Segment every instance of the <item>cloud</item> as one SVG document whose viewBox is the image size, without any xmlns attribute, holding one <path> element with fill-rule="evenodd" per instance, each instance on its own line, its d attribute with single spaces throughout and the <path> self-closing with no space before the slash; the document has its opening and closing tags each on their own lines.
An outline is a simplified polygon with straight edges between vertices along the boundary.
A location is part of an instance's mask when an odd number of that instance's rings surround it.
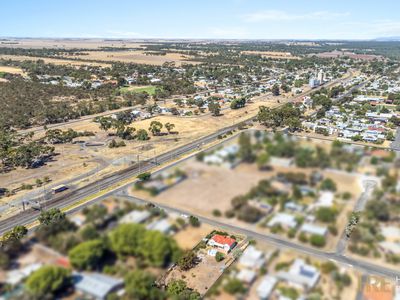
<svg viewBox="0 0 400 300">
<path fill-rule="evenodd" d="M 247 22 L 252 22 L 275 21 L 285 21 L 308 20 L 322 20 L 338 18 L 348 16 L 351 14 L 348 12 L 338 13 L 326 11 L 320 11 L 312 12 L 301 14 L 295 14 L 289 13 L 285 11 L 279 10 L 266 10 L 262 11 L 246 14 L 242 16 L 242 19 Z"/>
</svg>

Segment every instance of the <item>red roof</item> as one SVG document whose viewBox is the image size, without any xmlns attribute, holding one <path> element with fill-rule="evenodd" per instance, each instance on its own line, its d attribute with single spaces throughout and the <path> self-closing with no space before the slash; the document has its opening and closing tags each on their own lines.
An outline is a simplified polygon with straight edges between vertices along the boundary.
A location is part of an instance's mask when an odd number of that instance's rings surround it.
<svg viewBox="0 0 400 300">
<path fill-rule="evenodd" d="M 236 240 L 227 236 L 224 236 L 217 234 L 213 236 L 212 239 L 213 240 L 217 243 L 224 245 L 225 244 L 229 245 L 230 247 L 236 243 Z"/>
</svg>

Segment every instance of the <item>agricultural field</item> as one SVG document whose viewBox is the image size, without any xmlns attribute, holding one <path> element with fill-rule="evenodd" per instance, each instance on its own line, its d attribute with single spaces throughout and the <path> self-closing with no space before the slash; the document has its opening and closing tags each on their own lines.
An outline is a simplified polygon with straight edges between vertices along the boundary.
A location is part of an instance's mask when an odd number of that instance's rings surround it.
<svg viewBox="0 0 400 300">
<path fill-rule="evenodd" d="M 110 61 L 128 63 L 132 63 L 154 65 L 162 65 L 165 63 L 173 63 L 178 66 L 185 64 L 198 64 L 198 62 L 192 61 L 190 56 L 177 53 L 168 53 L 165 55 L 154 55 L 148 54 L 143 51 L 114 51 L 110 52 L 102 51 L 89 51 L 87 52 L 79 52 L 83 55 L 77 56 L 82 60 Z"/>
</svg>

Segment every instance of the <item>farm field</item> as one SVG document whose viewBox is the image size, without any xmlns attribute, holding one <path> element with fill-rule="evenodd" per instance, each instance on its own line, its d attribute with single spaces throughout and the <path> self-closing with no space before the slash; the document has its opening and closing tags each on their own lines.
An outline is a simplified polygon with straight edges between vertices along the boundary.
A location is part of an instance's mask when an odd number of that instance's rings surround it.
<svg viewBox="0 0 400 300">
<path fill-rule="evenodd" d="M 165 55 L 147 55 L 142 51 L 115 51 L 111 52 L 103 51 L 88 51 L 86 52 L 81 52 L 86 55 L 79 56 L 79 59 L 84 60 L 112 61 L 116 61 L 120 62 L 129 63 L 148 64 L 153 65 L 162 65 L 165 63 L 174 63 L 178 66 L 185 64 L 198 64 L 200 62 L 190 61 L 191 57 L 188 55 L 184 55 L 177 53 L 168 53 Z"/>
<path fill-rule="evenodd" d="M 266 51 L 242 51 L 241 53 L 249 55 L 260 55 L 263 57 L 267 58 L 284 59 L 300 59 L 300 57 L 294 56 L 290 53 L 288 52 L 284 52 Z"/>
<path fill-rule="evenodd" d="M 66 57 L 65 59 L 41 57 L 30 56 L 16 55 L 0 55 L 0 59 L 8 60 L 23 61 L 33 61 L 42 60 L 46 63 L 58 65 L 82 66 L 94 66 L 107 67 L 111 67 L 111 64 L 94 62 L 84 61 L 69 59 Z"/>
</svg>

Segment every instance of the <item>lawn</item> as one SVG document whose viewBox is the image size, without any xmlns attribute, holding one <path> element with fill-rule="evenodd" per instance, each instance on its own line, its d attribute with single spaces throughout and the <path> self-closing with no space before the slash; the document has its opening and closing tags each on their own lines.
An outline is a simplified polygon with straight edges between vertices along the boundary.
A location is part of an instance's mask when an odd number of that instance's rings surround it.
<svg viewBox="0 0 400 300">
<path fill-rule="evenodd" d="M 150 95 L 154 95 L 157 87 L 155 86 L 123 86 L 125 87 L 121 87 L 120 90 L 123 93 L 129 93 L 134 92 L 138 93 L 145 92 L 149 94 Z"/>
</svg>

